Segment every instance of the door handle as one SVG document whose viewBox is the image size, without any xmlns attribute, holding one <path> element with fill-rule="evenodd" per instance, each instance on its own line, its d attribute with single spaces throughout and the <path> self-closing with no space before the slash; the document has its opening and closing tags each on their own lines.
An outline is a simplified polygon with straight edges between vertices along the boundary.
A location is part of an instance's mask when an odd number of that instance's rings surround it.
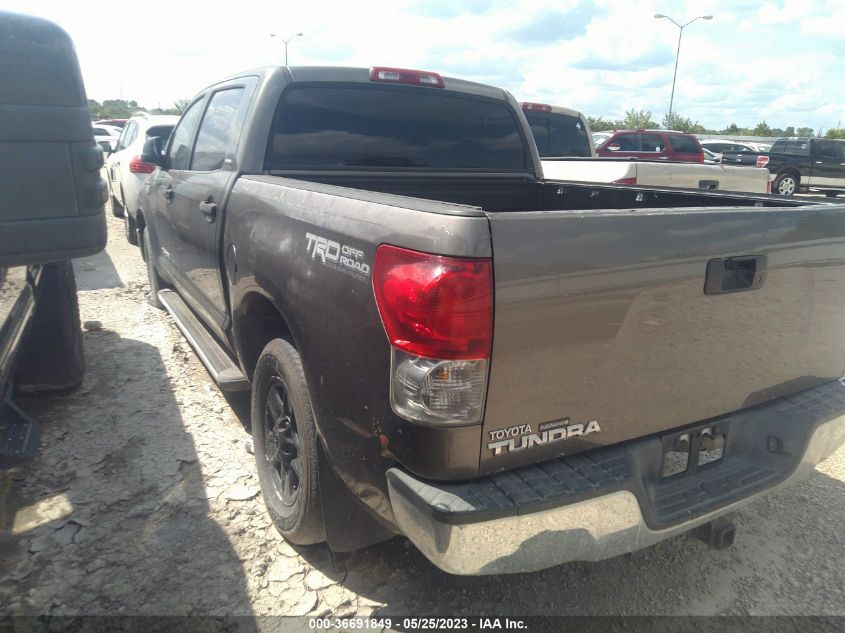
<svg viewBox="0 0 845 633">
<path fill-rule="evenodd" d="M 216 219 L 217 211 L 217 204 L 210 199 L 207 201 L 199 203 L 199 210 L 202 212 L 204 220 L 209 223 L 213 223 Z"/>
<path fill-rule="evenodd" d="M 174 191 L 171 187 L 167 187 L 164 191 L 164 196 L 167 201 L 171 201 L 175 195 Z"/>
</svg>

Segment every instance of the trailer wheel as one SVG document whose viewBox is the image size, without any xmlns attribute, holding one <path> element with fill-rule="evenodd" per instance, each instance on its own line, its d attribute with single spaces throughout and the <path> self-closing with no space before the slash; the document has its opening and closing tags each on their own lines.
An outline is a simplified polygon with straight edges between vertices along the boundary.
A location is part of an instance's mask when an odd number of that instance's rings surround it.
<svg viewBox="0 0 845 633">
<path fill-rule="evenodd" d="M 160 310 L 164 310 L 164 306 L 158 297 L 158 293 L 162 286 L 162 281 L 156 269 L 152 254 L 152 249 L 149 234 L 148 228 L 142 232 L 143 253 L 146 264 L 148 276 L 148 304 Z"/>
<path fill-rule="evenodd" d="M 773 184 L 774 192 L 780 195 L 794 195 L 798 188 L 798 178 L 791 172 L 783 172 L 777 176 Z"/>
<path fill-rule="evenodd" d="M 33 321 L 26 345 L 21 350 L 16 375 L 16 385 L 20 391 L 31 392 L 75 388 L 82 382 L 85 368 L 76 283 L 71 261 L 44 264 L 36 292 L 36 305 Z"/>
<path fill-rule="evenodd" d="M 317 435 L 309 391 L 305 379 L 299 354 L 289 342 L 283 339 L 276 339 L 269 342 L 259 358 L 253 380 L 251 421 L 255 461 L 264 501 L 272 521 L 283 536 L 290 542 L 302 545 L 318 543 L 326 540 L 318 478 Z"/>
</svg>

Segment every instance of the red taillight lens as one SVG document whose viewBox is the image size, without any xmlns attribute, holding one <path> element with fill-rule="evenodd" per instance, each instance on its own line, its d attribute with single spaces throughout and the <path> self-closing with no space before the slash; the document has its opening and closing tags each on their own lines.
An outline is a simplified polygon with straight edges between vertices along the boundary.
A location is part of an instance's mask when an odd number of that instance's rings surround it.
<svg viewBox="0 0 845 633">
<path fill-rule="evenodd" d="M 370 80 L 374 81 L 415 85 L 444 88 L 445 86 L 442 77 L 437 73 L 399 68 L 381 67 L 372 67 L 370 74 Z"/>
<path fill-rule="evenodd" d="M 522 109 L 526 111 L 539 111 L 550 112 L 552 109 L 550 105 L 544 104 L 527 102 L 523 102 L 521 105 Z"/>
<path fill-rule="evenodd" d="M 393 346 L 408 353 L 428 358 L 451 360 L 481 359 L 489 357 L 492 338 L 492 306 L 493 296 L 492 263 L 491 259 L 445 257 L 405 249 L 389 245 L 381 245 L 377 250 L 373 270 L 373 287 L 380 315 L 389 340 Z"/>
<path fill-rule="evenodd" d="M 624 178 L 618 179 L 613 181 L 612 184 L 629 185 L 637 185 L 637 177 L 631 177 L 629 178 Z"/>
<path fill-rule="evenodd" d="M 697 162 L 704 163 L 705 159 L 703 152 L 699 153 Z"/>
<path fill-rule="evenodd" d="M 758 156 L 756 159 L 756 166 L 759 167 L 766 167 L 769 161 L 769 157 L 767 156 Z"/>
<path fill-rule="evenodd" d="M 141 158 L 141 156 L 134 156 L 129 163 L 129 171 L 132 173 L 142 173 L 147 174 L 151 173 L 155 170 L 156 166 L 152 164 L 144 162 Z"/>
</svg>

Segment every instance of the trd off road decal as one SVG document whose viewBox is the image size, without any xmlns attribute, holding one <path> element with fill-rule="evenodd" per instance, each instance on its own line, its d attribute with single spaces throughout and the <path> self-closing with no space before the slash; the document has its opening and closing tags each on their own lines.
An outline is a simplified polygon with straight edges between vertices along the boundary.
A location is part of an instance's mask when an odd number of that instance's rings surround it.
<svg viewBox="0 0 845 633">
<path fill-rule="evenodd" d="M 537 433 L 533 431 L 531 424 L 519 425 L 489 432 L 491 442 L 487 444 L 487 448 L 493 451 L 493 455 L 499 455 L 504 452 L 515 452 L 536 446 L 540 446 L 590 434 L 601 431 L 600 425 L 595 420 L 582 424 L 571 424 L 568 417 L 563 419 L 542 423 L 538 426 Z"/>
<path fill-rule="evenodd" d="M 370 265 L 364 262 L 364 251 L 311 233 L 306 233 L 306 251 L 311 254 L 312 259 L 318 259 L 326 266 L 357 279 L 366 280 L 370 272 Z"/>
</svg>

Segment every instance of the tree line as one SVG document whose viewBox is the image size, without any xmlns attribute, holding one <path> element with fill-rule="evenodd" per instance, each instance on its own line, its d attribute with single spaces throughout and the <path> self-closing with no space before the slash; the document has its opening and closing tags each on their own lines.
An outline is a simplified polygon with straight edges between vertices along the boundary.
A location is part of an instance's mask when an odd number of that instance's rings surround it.
<svg viewBox="0 0 845 633">
<path fill-rule="evenodd" d="M 171 107 L 165 108 L 158 107 L 149 109 L 139 105 L 136 100 L 109 99 L 105 100 L 101 103 L 89 98 L 88 103 L 89 110 L 92 120 L 107 119 L 117 118 L 118 119 L 125 119 L 130 117 L 139 111 L 143 111 L 155 114 L 180 115 L 185 109 L 189 103 L 189 99 L 182 99 L 175 101 Z"/>
<path fill-rule="evenodd" d="M 664 115 L 660 123 L 653 120 L 651 111 L 630 109 L 626 111 L 625 119 L 617 120 L 600 117 L 587 117 L 591 130 L 595 131 L 621 129 L 670 129 L 695 134 L 705 134 L 733 136 L 788 137 L 792 136 L 807 137 L 816 136 L 815 129 L 806 126 L 802 127 L 789 126 L 785 128 L 772 128 L 764 120 L 753 127 L 741 127 L 733 123 L 723 129 L 707 129 L 698 122 L 676 113 Z M 823 135 L 827 138 L 845 138 L 845 128 L 831 128 Z"/>
<path fill-rule="evenodd" d="M 764 120 L 752 128 L 739 127 L 734 122 L 723 130 L 707 129 L 701 124 L 679 114 L 664 115 L 660 123 L 653 120 L 651 111 L 630 109 L 626 111 L 625 119 L 617 120 L 587 116 L 591 131 L 622 129 L 671 129 L 696 134 L 707 134 L 731 136 L 750 136 L 773 137 L 793 136 L 812 137 L 816 134 L 812 127 L 799 127 L 789 126 L 783 129 L 770 127 Z M 180 115 L 190 103 L 188 99 L 178 99 L 168 108 L 156 108 L 148 109 L 141 106 L 134 100 L 113 99 L 105 100 L 101 103 L 89 98 L 88 104 L 92 120 L 116 118 L 128 118 L 140 110 L 155 114 Z M 833 128 L 828 130 L 824 136 L 828 138 L 845 138 L 845 128 Z"/>
</svg>

